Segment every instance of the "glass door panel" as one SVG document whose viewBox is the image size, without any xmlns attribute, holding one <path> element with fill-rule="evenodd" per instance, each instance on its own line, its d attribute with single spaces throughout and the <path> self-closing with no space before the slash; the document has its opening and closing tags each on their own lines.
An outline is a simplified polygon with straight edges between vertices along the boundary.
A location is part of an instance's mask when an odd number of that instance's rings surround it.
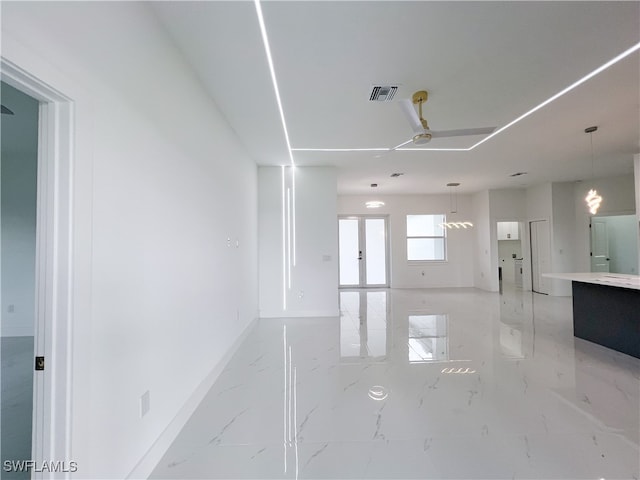
<svg viewBox="0 0 640 480">
<path fill-rule="evenodd" d="M 359 220 L 356 218 L 341 218 L 339 221 L 339 276 L 340 286 L 360 286 L 360 259 Z"/>
<path fill-rule="evenodd" d="M 387 260 L 388 256 L 387 235 L 387 222 L 386 217 L 352 216 L 339 218 L 339 279 L 341 287 L 388 287 L 388 273 Z"/>
<path fill-rule="evenodd" d="M 386 223 L 384 218 L 365 218 L 365 223 L 366 253 L 365 257 L 366 261 L 366 285 L 387 285 L 386 274 Z"/>
</svg>

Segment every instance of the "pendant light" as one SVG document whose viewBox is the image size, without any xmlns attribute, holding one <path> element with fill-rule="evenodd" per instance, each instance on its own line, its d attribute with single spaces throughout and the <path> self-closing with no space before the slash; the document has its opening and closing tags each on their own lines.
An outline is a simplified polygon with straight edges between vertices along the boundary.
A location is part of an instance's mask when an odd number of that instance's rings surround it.
<svg viewBox="0 0 640 480">
<path fill-rule="evenodd" d="M 447 183 L 447 187 L 449 187 L 450 205 L 450 214 L 457 214 L 457 190 L 454 194 L 454 188 L 456 188 L 461 184 L 456 182 Z M 451 221 L 440 224 L 441 227 L 451 229 L 465 229 L 473 227 L 472 223 L 468 221 L 464 221 L 460 222 Z"/>
<path fill-rule="evenodd" d="M 598 193 L 594 186 L 590 190 L 585 198 L 589 211 L 592 215 L 596 215 L 600 205 L 602 201 L 602 197 Z M 595 165 L 593 145 L 593 133 L 597 131 L 598 127 L 597 126 L 593 126 L 585 129 L 585 133 L 588 133 L 590 137 L 591 165 L 592 169 L 592 186 L 595 176 Z"/>
</svg>

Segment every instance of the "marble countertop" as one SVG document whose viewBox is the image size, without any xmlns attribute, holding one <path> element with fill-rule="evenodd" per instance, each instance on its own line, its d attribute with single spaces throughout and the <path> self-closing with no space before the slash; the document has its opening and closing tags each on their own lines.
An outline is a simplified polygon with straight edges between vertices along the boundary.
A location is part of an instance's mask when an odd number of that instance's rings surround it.
<svg viewBox="0 0 640 480">
<path fill-rule="evenodd" d="M 550 278 L 574 281 L 619 287 L 624 288 L 640 290 L 640 276 L 635 275 L 599 272 L 583 272 L 579 273 L 548 273 L 541 275 Z"/>
</svg>

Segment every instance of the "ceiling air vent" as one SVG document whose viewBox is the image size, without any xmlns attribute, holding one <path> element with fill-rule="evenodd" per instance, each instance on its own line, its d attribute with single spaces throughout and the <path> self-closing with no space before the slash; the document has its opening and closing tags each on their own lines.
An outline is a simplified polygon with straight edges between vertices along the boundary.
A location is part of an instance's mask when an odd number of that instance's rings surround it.
<svg viewBox="0 0 640 480">
<path fill-rule="evenodd" d="M 391 101 L 394 97 L 398 89 L 398 86 L 373 86 L 370 96 L 370 101 L 384 102 Z"/>
</svg>

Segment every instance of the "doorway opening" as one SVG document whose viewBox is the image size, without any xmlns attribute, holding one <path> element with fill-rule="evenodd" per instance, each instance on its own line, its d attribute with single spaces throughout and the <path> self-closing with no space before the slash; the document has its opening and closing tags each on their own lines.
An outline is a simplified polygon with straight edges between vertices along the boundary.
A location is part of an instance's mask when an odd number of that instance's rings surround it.
<svg viewBox="0 0 640 480">
<path fill-rule="evenodd" d="M 388 225 L 387 216 L 375 216 L 364 215 L 360 216 L 339 216 L 339 286 L 343 288 L 388 287 L 389 283 L 388 258 L 389 254 L 387 229 Z"/>
<path fill-rule="evenodd" d="M 71 246 L 73 234 L 71 193 L 73 185 L 72 164 L 73 140 L 73 103 L 69 98 L 6 58 L 0 58 L 0 70 L 2 85 L 9 93 L 10 87 L 31 99 L 36 109 L 36 165 L 30 176 L 36 176 L 35 198 L 31 206 L 31 215 L 35 206 L 35 216 L 28 221 L 32 237 L 23 246 L 30 242 L 32 293 L 31 301 L 25 296 L 15 295 L 7 290 L 26 283 L 14 275 L 6 279 L 5 264 L 5 218 L 2 219 L 2 328 L 10 314 L 14 315 L 12 327 L 24 326 L 23 333 L 27 332 L 29 322 L 18 323 L 18 313 L 27 317 L 30 310 L 33 351 L 21 356 L 32 376 L 32 394 L 26 393 L 31 400 L 31 428 L 26 428 L 30 445 L 27 459 L 35 465 L 68 459 L 71 445 L 71 376 L 72 372 L 71 351 L 73 298 L 72 291 L 72 272 L 74 264 Z M 7 470 L 4 461 L 2 478 L 19 478 L 26 473 L 40 479 L 39 474 L 15 463 Z M 11 163 L 3 148 L 2 176 Z M 17 223 L 6 229 L 23 234 L 27 231 Z M 2 214 L 5 215 L 5 194 L 3 177 L 2 186 Z M 3 448 L 7 446 L 4 441 L 5 426 L 3 417 L 2 435 Z M 10 123 L 3 118 L 3 136 Z M 16 122 L 23 116 L 16 110 L 13 115 Z M 27 248 L 20 254 L 27 256 Z M 13 116 L 7 113 L 1 117 Z"/>
<path fill-rule="evenodd" d="M 523 285 L 523 248 L 522 243 L 524 227 L 519 221 L 498 221 L 497 226 L 498 262 L 498 269 L 499 289 L 502 293 L 503 286 L 522 289 Z"/>
<path fill-rule="evenodd" d="M 605 272 L 625 274 L 638 274 L 637 268 L 638 262 L 638 250 L 636 228 L 636 215 L 612 215 L 592 217 L 590 225 L 591 240 L 590 261 L 592 272 Z"/>
<path fill-rule="evenodd" d="M 36 264 L 36 247 L 38 131 L 39 101 L 2 82 L 0 88 L 2 111 L 1 121 L 0 188 L 0 229 L 1 337 L 0 354 L 2 389 L 0 416 L 1 430 L 1 458 L 3 467 L 6 461 L 25 461 L 31 459 L 32 445 L 33 377 L 35 319 L 36 303 L 35 288 Z M 3 472 L 3 478 L 27 478 L 27 472 Z"/>
</svg>

